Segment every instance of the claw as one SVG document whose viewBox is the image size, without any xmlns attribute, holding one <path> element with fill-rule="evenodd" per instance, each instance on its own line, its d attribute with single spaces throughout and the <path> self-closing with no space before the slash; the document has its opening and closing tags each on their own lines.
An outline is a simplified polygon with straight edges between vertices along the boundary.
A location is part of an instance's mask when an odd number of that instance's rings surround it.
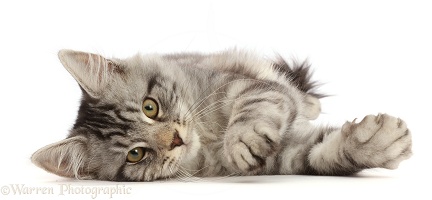
<svg viewBox="0 0 432 200">
<path fill-rule="evenodd" d="M 376 118 L 376 123 L 380 123 L 383 117 L 383 114 L 382 113 L 378 113 L 377 117 Z"/>
<path fill-rule="evenodd" d="M 343 135 L 348 136 L 351 132 L 351 127 L 352 127 L 350 122 L 348 121 L 342 126 L 341 130 L 342 134 L 345 134 Z"/>
<path fill-rule="evenodd" d="M 402 124 L 402 120 L 399 118 L 397 118 L 397 124 L 398 128 L 401 128 Z"/>
</svg>

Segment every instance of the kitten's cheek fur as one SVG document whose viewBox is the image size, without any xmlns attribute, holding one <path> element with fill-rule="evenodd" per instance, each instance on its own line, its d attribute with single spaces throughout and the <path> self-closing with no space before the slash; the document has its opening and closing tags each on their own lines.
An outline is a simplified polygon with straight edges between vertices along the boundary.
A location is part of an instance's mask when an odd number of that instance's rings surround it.
<svg viewBox="0 0 432 200">
<path fill-rule="evenodd" d="M 186 164 L 189 161 L 194 159 L 197 155 L 201 146 L 200 140 L 198 135 L 196 131 L 193 128 L 193 130 L 189 132 L 185 131 L 179 131 L 180 137 L 183 138 L 185 144 L 184 145 L 186 149 L 186 152 L 183 159 Z"/>
</svg>

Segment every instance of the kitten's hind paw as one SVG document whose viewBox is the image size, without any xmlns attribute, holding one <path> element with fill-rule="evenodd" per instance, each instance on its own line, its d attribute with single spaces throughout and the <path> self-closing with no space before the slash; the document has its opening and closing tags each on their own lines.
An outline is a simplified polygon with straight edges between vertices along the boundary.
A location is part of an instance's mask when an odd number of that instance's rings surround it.
<svg viewBox="0 0 432 200">
<path fill-rule="evenodd" d="M 345 143 L 343 151 L 346 158 L 355 166 L 361 168 L 373 168 L 378 167 L 392 169 L 397 168 L 400 162 L 409 158 L 412 154 L 411 148 L 412 144 L 411 135 L 404 121 L 386 114 L 380 114 L 376 116 L 372 115 L 367 116 L 360 122 L 355 124 L 355 121 L 345 123 L 342 128 L 342 133 L 345 138 Z"/>
</svg>

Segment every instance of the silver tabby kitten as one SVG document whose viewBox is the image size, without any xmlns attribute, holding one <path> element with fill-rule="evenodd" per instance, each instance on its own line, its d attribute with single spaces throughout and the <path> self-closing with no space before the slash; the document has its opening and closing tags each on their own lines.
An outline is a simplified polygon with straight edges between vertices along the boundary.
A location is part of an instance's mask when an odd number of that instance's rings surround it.
<svg viewBox="0 0 432 200">
<path fill-rule="evenodd" d="M 317 118 L 320 112 L 319 94 L 313 93 L 314 83 L 310 79 L 309 67 L 306 63 L 289 66 L 282 58 L 275 61 L 266 60 L 248 52 L 233 50 L 209 55 L 191 54 L 153 55 L 136 56 L 126 59 L 107 59 L 99 55 L 62 49 L 58 54 L 61 62 L 77 81 L 82 89 L 83 97 L 76 122 L 66 139 L 42 148 L 32 155 L 32 162 L 44 169 L 59 176 L 116 181 L 146 181 L 174 177 L 195 176 L 204 177 L 209 176 L 287 174 L 331 175 L 350 175 L 364 169 L 377 167 L 395 169 L 401 161 L 411 157 L 411 135 L 404 121 L 386 114 L 368 115 L 360 122 L 347 122 L 341 127 L 315 126 L 309 121 Z"/>
</svg>

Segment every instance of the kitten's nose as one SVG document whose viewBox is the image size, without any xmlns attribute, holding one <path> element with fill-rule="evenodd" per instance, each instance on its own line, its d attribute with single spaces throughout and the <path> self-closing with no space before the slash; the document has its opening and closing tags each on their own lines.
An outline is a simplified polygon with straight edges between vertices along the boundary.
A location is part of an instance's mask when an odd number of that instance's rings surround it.
<svg viewBox="0 0 432 200">
<path fill-rule="evenodd" d="M 172 142 L 170 146 L 171 149 L 170 150 L 174 149 L 175 147 L 180 146 L 184 144 L 183 141 L 179 135 L 178 131 L 176 129 L 176 133 L 175 131 Z"/>
</svg>

